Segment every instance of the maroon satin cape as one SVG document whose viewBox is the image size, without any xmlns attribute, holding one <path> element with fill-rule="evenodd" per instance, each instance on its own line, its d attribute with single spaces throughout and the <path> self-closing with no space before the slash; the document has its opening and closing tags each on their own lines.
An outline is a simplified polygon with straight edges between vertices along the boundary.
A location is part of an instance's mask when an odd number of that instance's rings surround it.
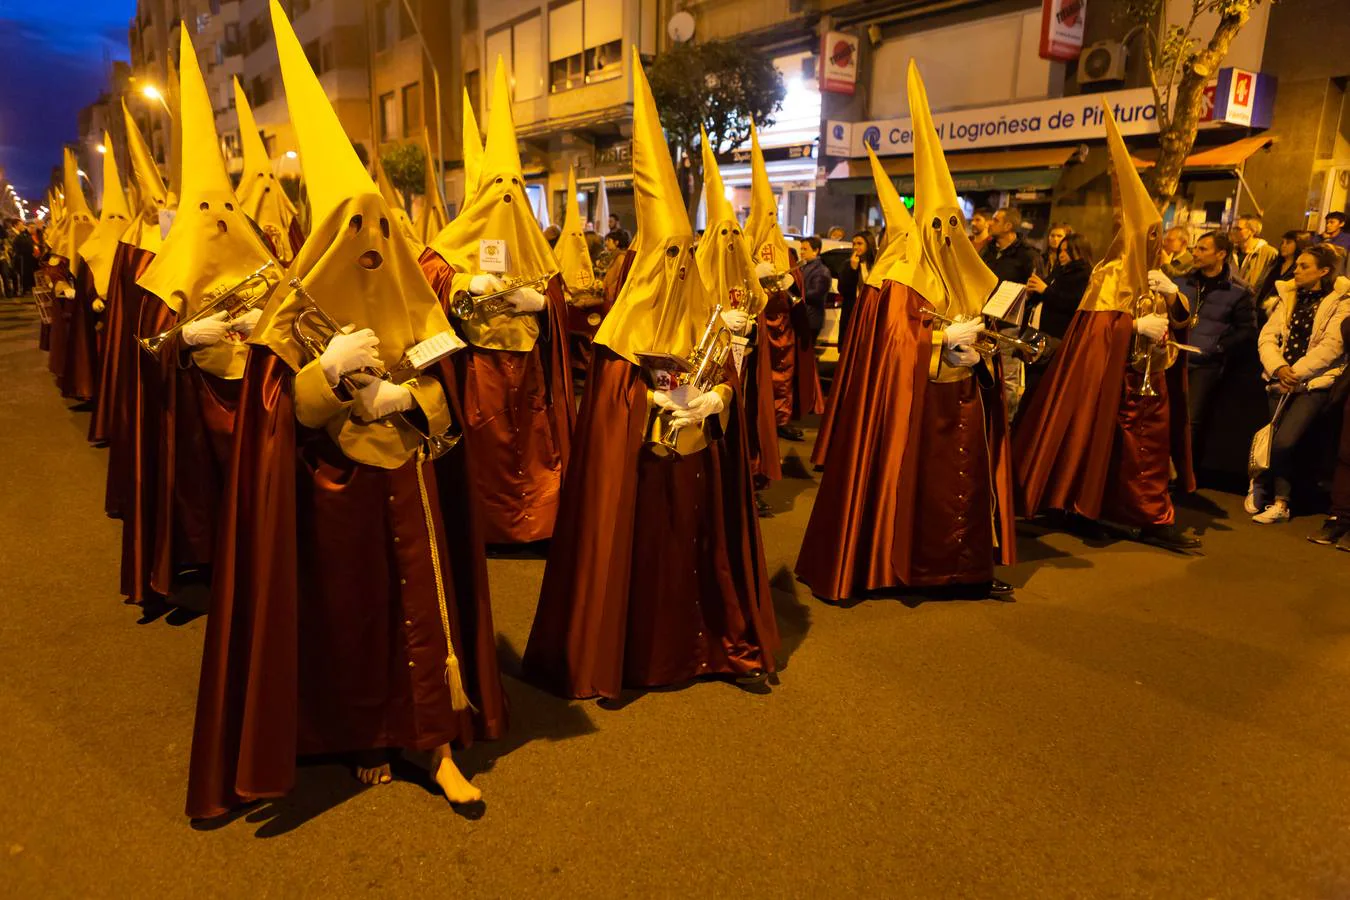
<svg viewBox="0 0 1350 900">
<path fill-rule="evenodd" d="M 565 481 L 557 532 L 551 544 L 538 608 L 524 656 L 526 677 L 553 693 L 571 698 L 617 697 L 623 688 L 676 684 L 705 674 L 744 675 L 757 669 L 775 671 L 774 651 L 780 644 L 754 501 L 739 389 L 731 403 L 725 433 L 710 419 L 708 448 L 675 462 L 658 459 L 643 447 L 649 416 L 646 384 L 638 368 L 606 347 L 597 345 L 576 433 L 575 456 Z"/>
<path fill-rule="evenodd" d="M 68 316 L 63 336 L 65 349 L 61 356 L 61 366 L 57 375 L 59 388 L 63 397 L 83 402 L 94 399 L 97 395 L 99 363 L 99 317 L 91 306 L 97 298 L 92 272 L 86 264 L 75 279 L 75 297 L 67 303 Z"/>
<path fill-rule="evenodd" d="M 95 404 L 89 425 L 88 440 L 92 443 L 101 444 L 110 442 L 114 429 L 114 418 L 126 409 L 117 409 L 118 404 L 126 401 L 116 391 L 118 371 L 126 354 L 125 339 L 125 293 L 122 275 L 137 248 L 119 242 L 113 259 L 103 319 L 104 349 L 100 359 Z"/>
<path fill-rule="evenodd" d="M 833 429 L 837 406 L 837 398 L 846 391 L 851 372 L 852 356 L 852 335 L 855 329 L 848 329 L 841 337 L 838 359 L 831 383 L 831 390 L 826 400 L 817 435 L 817 439 L 811 455 L 811 464 L 816 467 L 823 467 Z M 880 298 L 873 297 L 869 298 L 867 293 L 880 294 L 879 288 L 869 284 L 864 284 L 858 303 L 859 307 L 865 304 L 876 305 Z"/>
<path fill-rule="evenodd" d="M 1171 524 L 1175 515 L 1168 489 L 1170 462 L 1176 465 L 1178 488 L 1194 491 L 1184 365 L 1175 365 L 1154 382 L 1158 398 L 1135 397 L 1143 377 L 1128 366 L 1134 337 L 1133 317 L 1120 311 L 1091 312 L 1077 311 L 1040 385 L 1019 420 L 1014 440 L 1019 514 L 1032 517 L 1052 508 L 1133 526 Z"/>
<path fill-rule="evenodd" d="M 566 327 L 567 308 L 557 276 L 545 291 L 549 304 L 535 348 L 529 352 L 493 351 L 469 346 L 452 356 L 460 404 L 466 411 L 463 437 L 474 460 L 486 539 L 489 544 L 534 542 L 553 535 L 563 475 L 568 463 L 576 406 L 573 392 Z M 436 251 L 427 248 L 419 259 L 425 275 L 450 315 L 452 269 Z"/>
<path fill-rule="evenodd" d="M 505 733 L 508 715 L 498 665 L 480 522 L 473 497 L 471 464 L 462 444 L 438 460 L 387 470 L 350 462 L 324 432 L 306 429 L 294 420 L 292 371 L 267 348 L 253 346 L 242 385 L 207 626 L 190 763 L 187 814 L 195 818 L 216 816 L 253 799 L 282 796 L 294 786 L 297 756 L 388 748 L 428 750 L 445 743 L 460 747 Z M 439 552 L 454 645 L 473 710 L 453 711 L 444 673 L 446 651 L 417 473 L 420 464 L 431 501 L 434 537 Z M 448 365 L 437 366 L 455 422 L 463 421 Z"/>
<path fill-rule="evenodd" d="M 756 487 L 761 489 L 774 481 L 781 480 L 783 476 L 777 433 L 777 415 L 774 374 L 764 314 L 755 318 L 754 345 L 745 364 L 742 380 L 744 388 L 746 415 L 751 418 L 746 428 L 747 450 Z"/>
<path fill-rule="evenodd" d="M 147 360 L 137 341 L 140 336 L 141 318 L 147 299 L 159 307 L 164 306 L 135 282 L 154 259 L 155 253 L 127 244 L 120 244 L 110 284 L 107 332 L 107 356 L 115 357 L 107 390 L 100 386 L 98 410 L 105 416 L 109 451 L 104 510 L 112 518 L 122 518 L 133 482 L 135 466 L 132 456 L 136 447 L 136 432 L 144 428 L 144 400 L 141 388 L 141 367 Z"/>
<path fill-rule="evenodd" d="M 64 367 L 64 362 L 67 351 L 67 334 L 75 300 L 62 297 L 56 285 L 61 281 L 71 284 L 75 281 L 65 265 L 58 267 L 50 267 L 49 272 L 53 287 L 53 297 L 52 320 L 48 335 L 48 368 L 59 386 Z"/>
<path fill-rule="evenodd" d="M 995 561 L 1006 565 L 1015 562 L 1013 484 L 1005 410 L 997 371 L 978 366 L 972 377 L 949 383 L 929 382 L 932 323 L 920 313 L 925 299 L 907 286 L 887 281 L 883 290 L 863 293 L 851 322 L 850 376 L 837 387 L 834 422 L 821 481 L 796 566 L 796 575 L 818 596 L 831 601 L 859 596 L 868 590 L 979 583 L 992 580 Z"/>
<path fill-rule="evenodd" d="M 759 347 L 768 350 L 772 372 L 773 395 L 776 412 L 776 425 L 785 425 L 806 415 L 820 413 L 824 407 L 815 353 L 815 338 L 806 319 L 806 307 L 801 303 L 794 304 L 788 291 L 770 291 L 761 319 L 764 329 Z M 793 272 L 799 294 L 804 284 L 800 271 Z"/>
</svg>

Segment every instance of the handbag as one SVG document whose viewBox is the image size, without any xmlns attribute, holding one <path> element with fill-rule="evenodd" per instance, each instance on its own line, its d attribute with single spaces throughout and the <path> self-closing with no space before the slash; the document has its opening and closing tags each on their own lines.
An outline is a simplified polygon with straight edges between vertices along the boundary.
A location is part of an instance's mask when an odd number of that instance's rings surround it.
<svg viewBox="0 0 1350 900">
<path fill-rule="evenodd" d="M 1254 479 L 1270 468 L 1271 460 L 1271 452 L 1274 436 L 1287 403 L 1292 394 L 1283 394 L 1280 399 L 1270 422 L 1255 433 L 1249 449 L 1248 472 L 1250 478 Z"/>
</svg>

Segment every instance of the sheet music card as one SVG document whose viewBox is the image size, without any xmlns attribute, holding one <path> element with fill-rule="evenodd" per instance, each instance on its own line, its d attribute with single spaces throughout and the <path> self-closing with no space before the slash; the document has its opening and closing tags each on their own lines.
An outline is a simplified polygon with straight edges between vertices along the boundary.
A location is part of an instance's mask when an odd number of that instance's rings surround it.
<svg viewBox="0 0 1350 900">
<path fill-rule="evenodd" d="M 1027 293 L 1025 284 L 1001 280 L 983 308 L 983 315 L 1014 325 L 1022 325 L 1026 310 L 1025 305 Z"/>
</svg>

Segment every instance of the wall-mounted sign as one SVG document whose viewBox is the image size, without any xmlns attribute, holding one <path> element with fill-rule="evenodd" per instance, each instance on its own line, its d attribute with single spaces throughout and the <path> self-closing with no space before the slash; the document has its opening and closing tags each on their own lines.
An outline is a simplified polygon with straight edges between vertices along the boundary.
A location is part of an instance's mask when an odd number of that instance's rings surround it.
<svg viewBox="0 0 1350 900">
<path fill-rule="evenodd" d="M 858 58 L 860 41 L 858 37 L 840 32 L 827 32 L 823 40 L 821 59 L 822 76 L 820 83 L 821 91 L 852 95 L 855 89 L 858 67 Z"/>
<path fill-rule="evenodd" d="M 1065 61 L 1077 58 L 1082 49 L 1083 43 L 1086 0 L 1043 0 L 1039 55 L 1044 59 Z"/>
<path fill-rule="evenodd" d="M 812 158 L 814 154 L 815 143 L 763 148 L 763 157 L 766 162 L 773 162 Z M 748 164 L 751 159 L 751 151 L 749 147 L 743 147 L 727 153 L 717 154 L 717 160 L 719 164 Z"/>
</svg>

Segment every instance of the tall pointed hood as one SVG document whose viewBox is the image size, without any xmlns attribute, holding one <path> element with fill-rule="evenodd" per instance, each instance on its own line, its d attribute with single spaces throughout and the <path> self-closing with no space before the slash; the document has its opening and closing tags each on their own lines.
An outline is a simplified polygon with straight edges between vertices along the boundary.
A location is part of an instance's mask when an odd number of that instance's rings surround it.
<svg viewBox="0 0 1350 900">
<path fill-rule="evenodd" d="M 564 221 L 560 235 L 554 249 L 564 288 L 570 296 L 595 291 L 600 287 L 595 277 L 594 268 L 587 243 L 578 203 L 575 169 L 569 166 Z"/>
<path fill-rule="evenodd" d="M 170 208 L 174 208 L 173 203 L 182 195 L 183 157 L 183 137 L 181 76 L 172 54 L 167 54 L 167 82 L 165 94 L 170 116 L 169 181 L 169 192 L 172 196 L 169 201 Z"/>
<path fill-rule="evenodd" d="M 298 212 L 274 173 L 271 161 L 254 118 L 247 96 L 238 79 L 234 77 L 233 85 L 240 130 L 243 155 L 243 172 L 236 192 L 246 213 L 269 239 L 280 263 L 288 264 L 293 257 L 290 230 Z"/>
<path fill-rule="evenodd" d="M 720 170 L 706 133 L 701 129 L 702 164 L 705 182 L 706 227 L 697 247 L 698 267 L 712 298 L 726 309 L 739 309 L 753 317 L 763 310 L 767 298 L 755 275 L 755 268 L 745 236 L 726 195 Z"/>
<path fill-rule="evenodd" d="M 605 178 L 602 174 L 599 178 L 597 189 L 597 198 L 595 210 L 594 222 L 596 231 L 603 236 L 610 231 L 608 223 L 610 212 Z"/>
<path fill-rule="evenodd" d="M 395 225 L 393 212 L 358 158 L 278 2 L 271 0 L 270 4 L 290 115 L 299 141 L 303 171 L 313 204 L 315 224 L 287 274 L 301 279 L 307 292 L 339 324 L 372 329 L 380 340 L 379 357 L 391 369 L 414 344 L 451 329 L 437 299 L 418 264 L 416 249 Z M 345 420 L 335 438 L 350 458 L 384 467 L 401 464 L 416 447 L 416 434 L 405 447 L 403 426 L 386 430 Z M 307 354 L 294 340 L 292 324 L 305 302 L 285 287 L 269 303 L 249 342 L 266 345 L 297 372 L 307 363 Z"/>
<path fill-rule="evenodd" d="M 157 253 L 162 243 L 162 236 L 159 223 L 159 212 L 167 203 L 167 190 L 162 176 L 135 120 L 130 113 L 124 101 L 122 105 L 130 159 L 132 210 L 132 221 L 121 237 L 121 241 L 148 251 Z"/>
<path fill-rule="evenodd" d="M 524 180 L 511 113 L 511 95 L 505 62 L 498 57 L 489 114 L 489 127 L 478 188 L 455 219 L 427 244 L 458 271 L 475 274 L 480 272 L 478 257 L 481 240 L 505 240 L 508 256 L 506 278 L 521 277 L 557 271 L 553 253 L 534 218 L 524 187 Z"/>
<path fill-rule="evenodd" d="M 415 225 L 419 241 L 423 244 L 427 243 L 444 229 L 449 219 L 438 184 L 439 178 L 431 151 L 427 129 L 423 128 L 423 144 L 425 160 L 423 204 Z"/>
<path fill-rule="evenodd" d="M 463 92 L 462 111 L 462 151 L 465 175 L 465 186 L 463 200 L 461 206 L 466 206 L 471 198 L 477 193 L 481 177 L 482 158 L 484 152 L 481 135 L 467 89 Z"/>
<path fill-rule="evenodd" d="M 997 284 L 997 278 L 982 261 L 967 233 L 958 198 L 935 127 L 923 82 L 915 62 L 911 59 L 908 72 L 908 96 L 914 136 L 915 200 L 914 220 L 917 224 L 924 255 L 925 272 L 916 273 L 917 283 L 913 285 L 938 312 L 951 317 L 978 315 Z M 931 296 L 928 291 L 937 291 L 940 284 L 943 296 Z"/>
<path fill-rule="evenodd" d="M 154 260 L 138 280 L 138 284 L 183 317 L 193 316 L 211 292 L 235 285 L 247 275 L 273 259 L 235 198 L 220 152 L 212 105 L 190 38 L 190 29 L 184 25 L 180 31 L 180 125 L 183 147 L 183 183 L 177 211 L 170 230 Z M 192 358 L 200 368 L 217 376 L 234 379 L 242 375 L 244 357 L 240 343 L 224 341 L 195 351 Z M 272 278 L 279 281 L 280 270 Z"/>
<path fill-rule="evenodd" d="M 61 247 L 57 252 L 68 260 L 73 274 L 77 274 L 79 265 L 79 249 L 92 233 L 96 225 L 95 217 L 89 207 L 80 180 L 78 164 L 72 150 L 66 147 L 63 156 L 63 185 L 66 209 L 66 222 Z"/>
<path fill-rule="evenodd" d="M 1113 191 L 1121 219 L 1111 244 L 1094 269 L 1080 307 L 1085 310 L 1133 312 L 1139 299 L 1148 292 L 1148 271 L 1156 264 L 1161 246 L 1162 220 L 1130 157 L 1109 104 L 1103 100 Z"/>
<path fill-rule="evenodd" d="M 923 249 L 914 220 L 880 161 L 869 145 L 868 152 L 874 182 L 884 216 L 887 239 L 887 245 L 873 264 L 867 283 L 879 288 L 888 280 L 909 286 L 925 297 L 942 294 L 941 284 L 924 263 Z"/>
<path fill-rule="evenodd" d="M 767 262 L 772 264 L 775 272 L 784 273 L 791 267 L 789 249 L 783 236 L 778 218 L 778 208 L 769 179 L 762 150 L 757 137 L 757 131 L 752 120 L 750 124 L 751 146 L 751 208 L 744 228 L 750 245 L 752 257 L 756 263 Z"/>
<path fill-rule="evenodd" d="M 414 224 L 403 207 L 403 202 L 398 193 L 389 181 L 378 156 L 374 159 L 374 168 L 375 180 L 377 187 L 386 204 L 390 209 L 397 227 L 414 246 L 419 255 L 425 244 L 416 233 Z"/>
<path fill-rule="evenodd" d="M 632 153 L 633 183 L 637 220 L 637 236 L 632 248 L 634 256 L 625 284 L 594 339 L 637 365 L 639 352 L 654 351 L 687 355 L 697 341 L 711 311 L 712 302 L 699 275 L 695 257 L 694 236 L 680 192 L 657 110 L 635 45 L 631 61 L 634 102 Z"/>
<path fill-rule="evenodd" d="M 103 156 L 103 192 L 99 222 L 89 237 L 78 249 L 78 254 L 89 267 L 92 275 L 97 296 L 106 299 L 108 292 L 113 260 L 120 238 L 130 225 L 131 215 L 115 156 L 115 150 L 110 134 L 105 131 L 103 145 L 105 149 Z"/>
</svg>

